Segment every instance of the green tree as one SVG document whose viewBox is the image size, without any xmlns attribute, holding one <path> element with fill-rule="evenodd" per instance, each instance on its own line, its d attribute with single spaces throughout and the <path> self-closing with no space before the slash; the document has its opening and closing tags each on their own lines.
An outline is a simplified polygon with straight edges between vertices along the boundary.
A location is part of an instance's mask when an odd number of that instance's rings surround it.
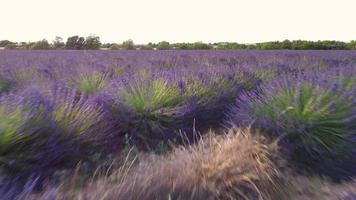
<svg viewBox="0 0 356 200">
<path fill-rule="evenodd" d="M 135 48 L 133 40 L 130 39 L 125 41 L 122 43 L 122 48 L 126 50 L 134 50 Z"/>
<path fill-rule="evenodd" d="M 5 49 L 17 49 L 17 47 L 18 47 L 16 43 L 9 43 L 11 44 L 7 44 L 5 47 Z"/>
<path fill-rule="evenodd" d="M 347 44 L 347 48 L 350 49 L 356 50 L 356 40 L 353 40 Z"/>
<path fill-rule="evenodd" d="M 283 49 L 292 49 L 292 42 L 288 40 L 284 40 L 283 43 L 282 41 L 280 47 Z"/>
<path fill-rule="evenodd" d="M 122 47 L 118 44 L 114 43 L 115 44 L 111 44 L 109 48 L 112 50 L 120 50 L 121 48 Z"/>
<path fill-rule="evenodd" d="M 115 43 L 103 43 L 102 45 L 101 43 L 101 48 L 109 48 Z"/>
<path fill-rule="evenodd" d="M 48 41 L 45 39 L 38 41 L 34 43 L 30 46 L 30 49 L 38 50 L 43 49 L 50 49 L 50 45 Z"/>
<path fill-rule="evenodd" d="M 93 35 L 91 35 L 87 37 L 85 41 L 84 48 L 85 49 L 99 49 L 101 45 L 100 38 L 100 37 Z"/>
<path fill-rule="evenodd" d="M 66 49 L 83 49 L 85 44 L 85 38 L 77 36 L 73 36 L 68 38 L 66 43 L 65 46 Z"/>
<path fill-rule="evenodd" d="M 192 44 L 192 49 L 199 49 L 197 50 L 202 49 L 211 49 L 212 47 L 208 44 L 201 42 L 196 42 Z"/>
<path fill-rule="evenodd" d="M 27 43 L 25 42 L 21 42 L 18 44 L 18 48 L 22 49 L 26 49 L 29 48 Z"/>
<path fill-rule="evenodd" d="M 154 49 L 151 45 L 147 44 L 148 45 L 140 45 L 139 48 L 141 50 L 153 50 Z"/>
<path fill-rule="evenodd" d="M 53 48 L 58 49 L 63 49 L 65 47 L 65 43 L 63 41 L 62 37 L 56 36 L 54 40 L 53 41 Z"/>
<path fill-rule="evenodd" d="M 162 50 L 166 50 L 171 49 L 170 43 L 166 41 L 162 41 L 158 43 L 157 48 L 157 49 Z"/>
<path fill-rule="evenodd" d="M 1 40 L 0 43 L 0 47 L 4 47 L 11 44 L 15 44 L 15 43 L 8 40 Z"/>
</svg>

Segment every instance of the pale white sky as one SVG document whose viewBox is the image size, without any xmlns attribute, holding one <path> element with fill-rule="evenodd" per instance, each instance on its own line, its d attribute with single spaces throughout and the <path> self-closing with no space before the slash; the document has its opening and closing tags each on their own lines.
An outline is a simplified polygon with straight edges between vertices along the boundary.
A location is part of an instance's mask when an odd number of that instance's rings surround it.
<svg viewBox="0 0 356 200">
<path fill-rule="evenodd" d="M 171 42 L 192 42 L 199 41 L 208 42 L 231 41 L 245 43 L 289 39 L 324 40 L 324 39 L 348 41 L 356 38 L 356 0 L 0 0 L 0 40 L 5 39 L 16 41 L 35 41 L 45 38 L 51 41 L 57 34 L 65 39 L 69 36 L 76 35 L 86 36 L 92 33 L 100 36 L 103 42 L 121 42 L 131 38 L 136 43 L 158 42 L 164 40 Z"/>
</svg>

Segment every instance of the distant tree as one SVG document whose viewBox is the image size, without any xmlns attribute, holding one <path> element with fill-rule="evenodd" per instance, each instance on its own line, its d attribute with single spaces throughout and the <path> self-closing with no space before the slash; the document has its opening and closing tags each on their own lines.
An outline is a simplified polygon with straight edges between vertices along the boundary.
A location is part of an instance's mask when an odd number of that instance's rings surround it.
<svg viewBox="0 0 356 200">
<path fill-rule="evenodd" d="M 123 42 L 121 46 L 122 46 L 123 49 L 128 50 L 134 50 L 135 48 L 133 40 L 129 39 L 129 40 Z"/>
<path fill-rule="evenodd" d="M 353 40 L 347 44 L 347 48 L 349 49 L 356 50 L 356 40 Z"/>
<path fill-rule="evenodd" d="M 63 49 L 65 47 L 65 43 L 63 41 L 62 37 L 56 36 L 54 40 L 53 41 L 53 48 L 58 49 Z"/>
<path fill-rule="evenodd" d="M 333 50 L 343 50 L 347 49 L 347 44 L 344 42 L 338 41 L 332 40 L 334 41 L 327 40 L 325 41 L 317 41 L 322 44 L 322 49 Z"/>
<path fill-rule="evenodd" d="M 100 37 L 93 35 L 91 35 L 87 37 L 85 41 L 84 48 L 85 49 L 99 49 L 101 45 L 100 38 Z"/>
<path fill-rule="evenodd" d="M 201 42 L 196 42 L 192 44 L 192 49 L 211 49 L 212 47 L 208 44 Z"/>
<path fill-rule="evenodd" d="M 219 43 L 215 44 L 217 47 L 217 49 L 244 49 L 248 48 L 248 46 L 244 44 L 240 44 L 232 42 L 227 42 L 229 43 Z M 254 46 L 250 46 L 254 49 L 256 47 Z"/>
<path fill-rule="evenodd" d="M 20 49 L 27 49 L 27 43 L 25 42 L 21 42 L 19 43 L 18 43 L 17 47 Z"/>
<path fill-rule="evenodd" d="M 138 45 L 138 48 L 141 50 L 152 50 L 155 48 L 151 47 L 153 46 L 148 44 L 146 45 Z"/>
<path fill-rule="evenodd" d="M 270 50 L 275 49 L 281 49 L 281 45 L 280 42 L 276 41 L 271 41 L 273 42 L 268 42 L 260 43 L 257 45 L 259 48 L 260 49 Z"/>
<path fill-rule="evenodd" d="M 133 50 L 137 48 L 143 50 L 160 49 L 158 50 L 177 49 L 219 49 L 270 49 L 282 49 L 305 50 L 344 50 L 351 49 L 356 50 L 356 40 L 353 40 L 347 43 L 342 41 L 326 40 L 313 41 L 301 40 L 296 40 L 272 41 L 253 44 L 241 44 L 233 42 L 203 43 L 204 42 L 186 43 L 177 43 L 171 44 L 165 40 L 158 43 L 151 43 L 139 45 L 135 45 L 131 39 L 123 42 L 122 44 L 110 43 L 101 44 L 99 36 L 91 35 L 85 38 L 77 36 L 69 37 L 65 44 L 62 38 L 57 36 L 51 45 L 46 39 L 35 42 L 27 42 L 15 43 L 8 40 L 0 40 L 0 47 L 6 47 L 6 49 L 53 49 L 60 49 L 64 48 L 69 49 L 92 49 L 109 48 L 113 50 L 123 49 L 128 50 Z"/>
<path fill-rule="evenodd" d="M 292 42 L 292 49 L 299 50 L 301 50 L 312 49 L 313 45 L 312 42 L 308 41 L 296 40 Z"/>
<path fill-rule="evenodd" d="M 85 38 L 77 36 L 73 36 L 68 38 L 66 43 L 65 46 L 66 49 L 75 49 L 79 50 L 84 48 L 85 42 Z"/>
<path fill-rule="evenodd" d="M 34 44 L 36 42 L 27 42 L 25 46 L 25 49 L 31 49 L 31 48 Z"/>
<path fill-rule="evenodd" d="M 257 49 L 257 45 L 255 44 L 248 44 L 246 47 L 246 49 Z"/>
<path fill-rule="evenodd" d="M 18 47 L 16 43 L 10 43 L 6 45 L 5 48 L 6 49 L 17 49 L 17 47 Z"/>
<path fill-rule="evenodd" d="M 280 47 L 283 49 L 292 49 L 292 42 L 288 40 L 284 40 L 283 43 L 282 41 Z"/>
<path fill-rule="evenodd" d="M 157 48 L 158 44 L 150 42 L 149 41 L 148 46 L 149 46 L 153 48 L 153 49 Z"/>
<path fill-rule="evenodd" d="M 118 44 L 114 43 L 115 44 L 111 44 L 109 48 L 112 50 L 120 50 L 121 48 L 122 47 Z"/>
<path fill-rule="evenodd" d="M 4 47 L 11 44 L 15 44 L 15 43 L 8 40 L 1 40 L 0 43 L 0 47 Z"/>
<path fill-rule="evenodd" d="M 166 50 L 171 49 L 170 43 L 166 41 L 162 41 L 158 43 L 157 48 L 157 49 L 162 50 Z"/>
<path fill-rule="evenodd" d="M 173 44 L 173 47 L 176 49 L 186 50 L 191 48 L 189 44 L 187 43 L 175 43 L 177 44 Z"/>
<path fill-rule="evenodd" d="M 34 43 L 30 46 L 30 49 L 36 50 L 43 49 L 50 49 L 50 45 L 48 41 L 45 39 L 38 41 Z"/>
<path fill-rule="evenodd" d="M 103 43 L 102 45 L 101 43 L 101 48 L 109 48 L 115 43 Z"/>
</svg>

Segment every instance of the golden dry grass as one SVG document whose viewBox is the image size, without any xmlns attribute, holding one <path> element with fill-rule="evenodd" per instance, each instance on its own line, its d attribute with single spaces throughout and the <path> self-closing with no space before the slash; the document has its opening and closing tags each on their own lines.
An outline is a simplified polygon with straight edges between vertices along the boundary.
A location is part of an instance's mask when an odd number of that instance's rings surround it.
<svg viewBox="0 0 356 200">
<path fill-rule="evenodd" d="M 276 149 L 271 146 L 264 143 L 263 138 L 251 135 L 248 128 L 244 130 L 233 128 L 226 133 L 218 136 L 213 133 L 210 133 L 196 144 L 188 147 L 177 147 L 173 151 L 164 156 L 149 156 L 138 164 L 133 166 L 133 162 L 128 162 L 111 176 L 100 179 L 91 183 L 75 195 L 74 199 L 91 200 L 97 199 L 113 200 L 128 199 L 132 200 L 153 199 L 264 199 L 274 199 L 274 195 L 278 190 L 279 173 L 271 157 L 276 155 Z"/>
</svg>

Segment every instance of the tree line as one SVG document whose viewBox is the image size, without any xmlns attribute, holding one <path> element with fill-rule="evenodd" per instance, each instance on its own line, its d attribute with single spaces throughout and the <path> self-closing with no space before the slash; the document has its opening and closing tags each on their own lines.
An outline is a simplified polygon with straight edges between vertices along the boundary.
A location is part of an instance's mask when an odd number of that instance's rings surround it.
<svg viewBox="0 0 356 200">
<path fill-rule="evenodd" d="M 0 43 L 0 47 L 2 47 L 6 49 L 26 49 L 37 50 L 58 49 L 71 49 L 75 50 L 92 49 L 100 49 L 102 45 L 102 44 L 99 37 L 94 35 L 91 35 L 87 37 L 73 36 L 67 38 L 66 42 L 63 41 L 63 38 L 57 36 L 52 42 L 47 41 L 49 40 L 44 39 L 39 41 L 33 42 L 23 42 L 17 43 L 7 40 L 1 40 Z"/>
<path fill-rule="evenodd" d="M 127 40 L 120 43 L 101 43 L 100 37 L 93 35 L 86 36 L 88 37 L 72 36 L 67 38 L 65 43 L 62 37 L 57 37 L 51 42 L 45 39 L 35 42 L 22 42 L 18 43 L 7 40 L 0 40 L 0 47 L 7 49 L 43 49 L 41 50 L 52 49 L 93 50 L 98 49 L 123 50 L 169 50 L 173 49 L 190 50 L 218 49 L 233 50 L 245 49 L 270 50 L 284 49 L 297 50 L 356 50 L 356 40 L 346 42 L 331 40 L 316 41 L 298 40 L 289 41 L 291 40 L 266 42 L 251 44 L 244 44 L 232 42 L 206 43 L 201 42 L 187 43 L 170 43 L 166 41 L 162 41 L 157 43 L 140 44 L 136 44 L 131 40 Z"/>
</svg>

